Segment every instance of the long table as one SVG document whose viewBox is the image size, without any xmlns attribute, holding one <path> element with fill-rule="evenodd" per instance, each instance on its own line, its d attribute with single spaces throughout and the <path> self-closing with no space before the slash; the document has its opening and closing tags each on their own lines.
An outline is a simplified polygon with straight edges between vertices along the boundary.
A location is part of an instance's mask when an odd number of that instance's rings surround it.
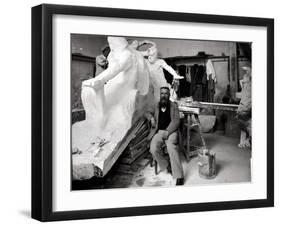
<svg viewBox="0 0 281 226">
<path fill-rule="evenodd" d="M 235 104 L 226 104 L 220 103 L 202 102 L 196 102 L 198 101 L 189 102 L 182 100 L 177 101 L 177 102 L 179 106 L 179 110 L 181 111 L 185 111 L 185 109 L 193 108 L 206 109 L 220 110 L 231 111 L 235 112 L 237 109 L 239 105 Z"/>
</svg>

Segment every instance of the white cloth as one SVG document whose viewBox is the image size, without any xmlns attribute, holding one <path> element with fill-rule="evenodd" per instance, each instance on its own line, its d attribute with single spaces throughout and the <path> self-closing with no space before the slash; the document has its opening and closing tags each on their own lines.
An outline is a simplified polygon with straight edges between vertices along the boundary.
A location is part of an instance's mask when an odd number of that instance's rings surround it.
<svg viewBox="0 0 281 226">
<path fill-rule="evenodd" d="M 210 78 L 214 80 L 214 82 L 218 81 L 216 79 L 216 74 L 212 61 L 209 59 L 208 58 L 206 65 L 207 80 L 211 79 Z"/>
</svg>

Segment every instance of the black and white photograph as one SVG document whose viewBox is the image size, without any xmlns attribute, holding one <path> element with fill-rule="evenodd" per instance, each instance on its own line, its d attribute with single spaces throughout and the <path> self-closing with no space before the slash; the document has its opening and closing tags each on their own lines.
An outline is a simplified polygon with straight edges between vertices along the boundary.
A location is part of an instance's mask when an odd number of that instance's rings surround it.
<svg viewBox="0 0 281 226">
<path fill-rule="evenodd" d="M 274 32 L 274 19 L 268 18 L 175 12 L 171 11 L 136 10 L 130 9 L 44 4 L 32 7 L 32 193 L 32 218 L 42 221 L 49 221 L 151 215 L 267 207 L 274 206 Z"/>
<path fill-rule="evenodd" d="M 228 41 L 159 38 L 101 35 L 72 33 L 70 38 L 71 42 L 71 100 L 71 184 L 71 190 L 162 187 L 215 185 L 241 183 L 251 183 L 252 151 L 251 147 L 252 133 L 252 43 Z"/>
<path fill-rule="evenodd" d="M 45 222 L 63 226 L 75 225 L 84 226 L 144 226 L 155 225 L 168 226 L 185 224 L 200 226 L 214 225 L 218 226 L 263 225 L 280 220 L 281 196 L 277 194 L 281 189 L 281 167 L 279 163 L 281 142 L 281 105 L 276 104 L 281 94 L 281 53 L 281 15 L 277 0 L 260 1 L 254 5 L 252 1 L 238 0 L 230 2 L 218 0 L 187 1 L 183 0 L 163 1 L 98 0 L 94 1 L 60 0 L 39 1 L 35 0 L 23 1 L 3 1 L 1 15 L 1 105 L 1 184 L 0 225 L 35 226 Z"/>
</svg>

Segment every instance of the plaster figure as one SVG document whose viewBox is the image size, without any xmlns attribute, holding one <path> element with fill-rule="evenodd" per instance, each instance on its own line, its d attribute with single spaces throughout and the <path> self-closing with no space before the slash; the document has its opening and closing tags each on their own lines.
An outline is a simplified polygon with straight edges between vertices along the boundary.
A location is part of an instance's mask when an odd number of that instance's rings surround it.
<svg viewBox="0 0 281 226">
<path fill-rule="evenodd" d="M 251 146 L 251 135 L 252 137 L 251 130 L 251 119 L 252 115 L 251 114 L 252 110 L 251 104 L 252 106 L 251 97 L 251 75 L 252 77 L 251 71 L 251 67 L 249 66 L 245 66 L 241 68 L 245 71 L 245 73 L 243 78 L 240 82 L 242 89 L 242 95 L 237 111 L 237 117 L 241 131 L 240 142 L 238 145 L 238 147 L 242 148 Z"/>
<path fill-rule="evenodd" d="M 160 99 L 160 88 L 163 87 L 170 87 L 170 86 L 165 78 L 164 74 L 163 69 L 167 71 L 172 75 L 174 80 L 177 79 L 181 79 L 185 78 L 183 76 L 179 76 L 173 68 L 166 63 L 163 59 L 159 59 L 158 56 L 158 51 L 155 43 L 154 43 L 150 41 L 142 41 L 144 42 L 152 44 L 152 46 L 147 50 L 149 51 L 144 52 L 143 55 L 145 54 L 148 56 L 147 61 L 149 67 L 150 75 L 150 80 L 153 87 L 154 93 L 154 99 L 155 103 L 158 103 Z"/>
<path fill-rule="evenodd" d="M 73 124 L 72 131 L 72 146 L 75 150 L 79 149 L 82 153 L 79 157 L 75 158 L 74 161 L 88 161 L 97 164 L 103 164 L 103 159 L 106 159 L 116 146 L 122 139 L 132 125 L 133 113 L 135 118 L 136 111 L 140 112 L 144 109 L 147 99 L 143 98 L 148 94 L 149 88 L 149 71 L 142 55 L 133 48 L 129 46 L 125 38 L 121 37 L 108 37 L 109 46 L 111 51 L 108 56 L 108 68 L 96 77 L 85 81 L 82 84 L 81 96 L 86 115 L 86 120 Z"/>
</svg>

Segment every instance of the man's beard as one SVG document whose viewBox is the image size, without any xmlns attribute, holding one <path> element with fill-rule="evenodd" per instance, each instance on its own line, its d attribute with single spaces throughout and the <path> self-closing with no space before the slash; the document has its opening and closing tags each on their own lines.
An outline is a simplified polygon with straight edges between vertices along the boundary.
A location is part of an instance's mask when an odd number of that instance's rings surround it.
<svg viewBox="0 0 281 226">
<path fill-rule="evenodd" d="M 169 103 L 169 100 L 165 98 L 160 98 L 160 102 L 159 103 L 160 107 L 167 107 Z"/>
</svg>

